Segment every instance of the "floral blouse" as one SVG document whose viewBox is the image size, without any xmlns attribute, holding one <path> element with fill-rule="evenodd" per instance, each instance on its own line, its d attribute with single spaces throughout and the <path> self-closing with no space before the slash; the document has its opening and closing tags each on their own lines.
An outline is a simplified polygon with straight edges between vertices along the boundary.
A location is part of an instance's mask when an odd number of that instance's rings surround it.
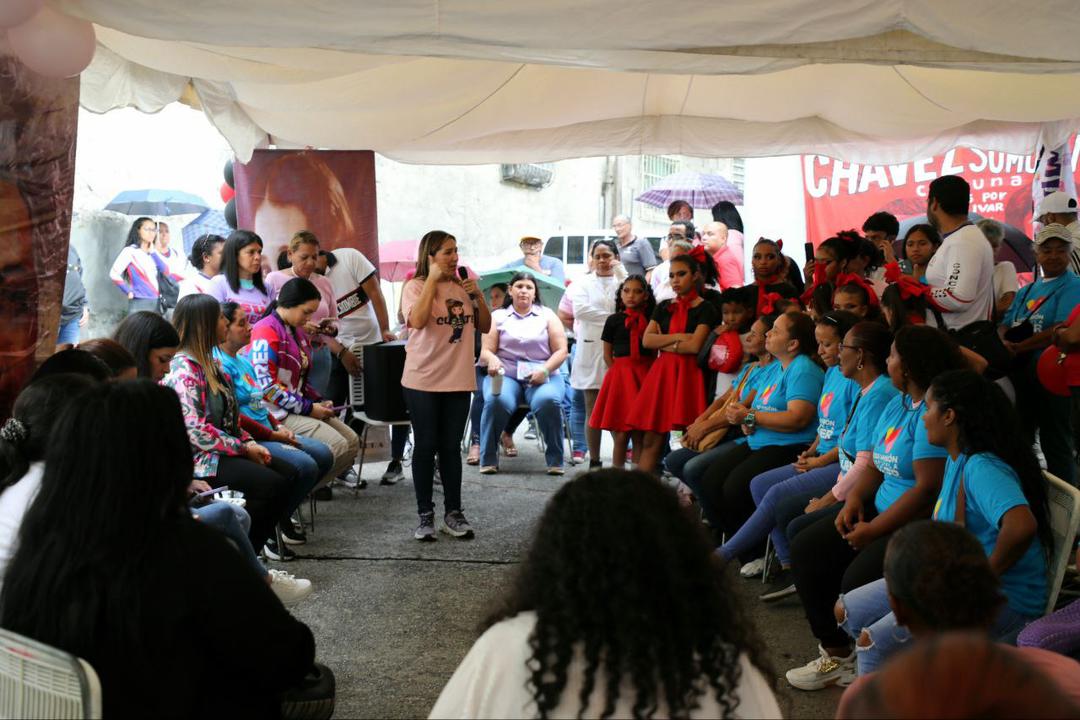
<svg viewBox="0 0 1080 720">
<path fill-rule="evenodd" d="M 243 453 L 243 444 L 254 439 L 239 426 L 239 414 L 234 392 L 228 376 L 222 373 L 225 385 L 221 394 L 224 409 L 220 426 L 214 424 L 211 418 L 210 393 L 205 374 L 198 362 L 188 354 L 181 352 L 174 356 L 168 373 L 161 383 L 176 392 L 179 398 L 187 432 L 193 452 L 196 478 L 211 478 L 216 476 L 220 455 L 240 457 Z"/>
</svg>

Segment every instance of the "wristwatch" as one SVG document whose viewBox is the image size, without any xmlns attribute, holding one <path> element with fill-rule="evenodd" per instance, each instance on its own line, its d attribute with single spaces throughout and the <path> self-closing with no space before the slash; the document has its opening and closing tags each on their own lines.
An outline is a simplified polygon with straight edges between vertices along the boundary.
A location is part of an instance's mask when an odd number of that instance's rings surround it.
<svg viewBox="0 0 1080 720">
<path fill-rule="evenodd" d="M 752 409 L 747 413 L 742 423 L 745 427 L 752 430 L 756 427 L 756 411 Z"/>
</svg>

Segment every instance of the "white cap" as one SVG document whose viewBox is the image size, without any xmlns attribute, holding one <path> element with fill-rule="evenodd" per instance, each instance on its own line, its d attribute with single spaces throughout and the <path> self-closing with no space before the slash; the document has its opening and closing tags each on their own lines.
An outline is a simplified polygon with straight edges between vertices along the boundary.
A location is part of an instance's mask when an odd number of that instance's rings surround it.
<svg viewBox="0 0 1080 720">
<path fill-rule="evenodd" d="M 1032 241 L 1036 246 L 1040 245 L 1049 240 L 1056 239 L 1071 245 L 1072 239 L 1071 233 L 1065 226 L 1055 223 L 1043 226 Z M 1047 212 L 1059 212 L 1051 210 Z"/>
<path fill-rule="evenodd" d="M 1035 219 L 1039 220 L 1049 213 L 1078 213 L 1078 206 L 1076 198 L 1063 191 L 1056 191 L 1044 197 L 1038 204 L 1035 214 Z"/>
</svg>

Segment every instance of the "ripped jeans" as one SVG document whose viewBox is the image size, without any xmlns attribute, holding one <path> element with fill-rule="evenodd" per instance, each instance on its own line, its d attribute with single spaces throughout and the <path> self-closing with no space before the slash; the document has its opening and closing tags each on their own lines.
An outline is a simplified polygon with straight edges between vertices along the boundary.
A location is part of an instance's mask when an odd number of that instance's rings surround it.
<svg viewBox="0 0 1080 720">
<path fill-rule="evenodd" d="M 843 608 L 844 620 L 839 625 L 855 642 L 859 676 L 877 671 L 886 660 L 901 649 L 912 637 L 907 628 L 898 625 L 889 603 L 885 579 L 879 579 L 840 596 L 839 601 Z M 1017 635 L 1021 629 L 1036 618 L 1021 615 L 1004 604 L 990 633 L 996 641 L 1014 644 Z M 869 644 L 865 647 L 860 644 L 859 639 L 863 629 L 869 635 Z"/>
</svg>

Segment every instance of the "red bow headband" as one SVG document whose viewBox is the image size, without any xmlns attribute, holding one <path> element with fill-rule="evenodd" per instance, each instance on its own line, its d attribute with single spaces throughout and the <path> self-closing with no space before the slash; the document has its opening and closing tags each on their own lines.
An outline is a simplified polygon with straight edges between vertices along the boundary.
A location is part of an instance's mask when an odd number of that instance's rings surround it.
<svg viewBox="0 0 1080 720">
<path fill-rule="evenodd" d="M 875 307 L 879 306 L 879 300 L 876 293 L 871 286 L 865 279 L 858 275 L 850 273 L 846 273 L 837 276 L 835 280 L 835 286 L 838 290 L 844 286 L 853 284 L 859 286 L 866 292 L 870 306 Z"/>
<path fill-rule="evenodd" d="M 776 304 L 784 298 L 778 293 L 774 292 L 770 292 L 763 295 L 761 306 L 761 312 L 766 315 L 774 313 Z"/>
<path fill-rule="evenodd" d="M 897 285 L 901 296 L 901 300 L 907 300 L 916 297 L 924 297 L 928 295 L 931 289 L 928 285 L 925 285 L 914 278 L 902 273 L 899 263 L 895 262 L 885 265 L 885 278 L 888 283 Z"/>
<path fill-rule="evenodd" d="M 774 241 L 763 236 L 758 239 L 757 243 L 765 242 L 768 243 L 774 243 L 782 252 L 783 246 L 783 239 L 778 239 Z"/>
<path fill-rule="evenodd" d="M 687 254 L 702 266 L 706 261 L 706 253 L 704 247 L 701 245 L 694 245 Z"/>
</svg>

